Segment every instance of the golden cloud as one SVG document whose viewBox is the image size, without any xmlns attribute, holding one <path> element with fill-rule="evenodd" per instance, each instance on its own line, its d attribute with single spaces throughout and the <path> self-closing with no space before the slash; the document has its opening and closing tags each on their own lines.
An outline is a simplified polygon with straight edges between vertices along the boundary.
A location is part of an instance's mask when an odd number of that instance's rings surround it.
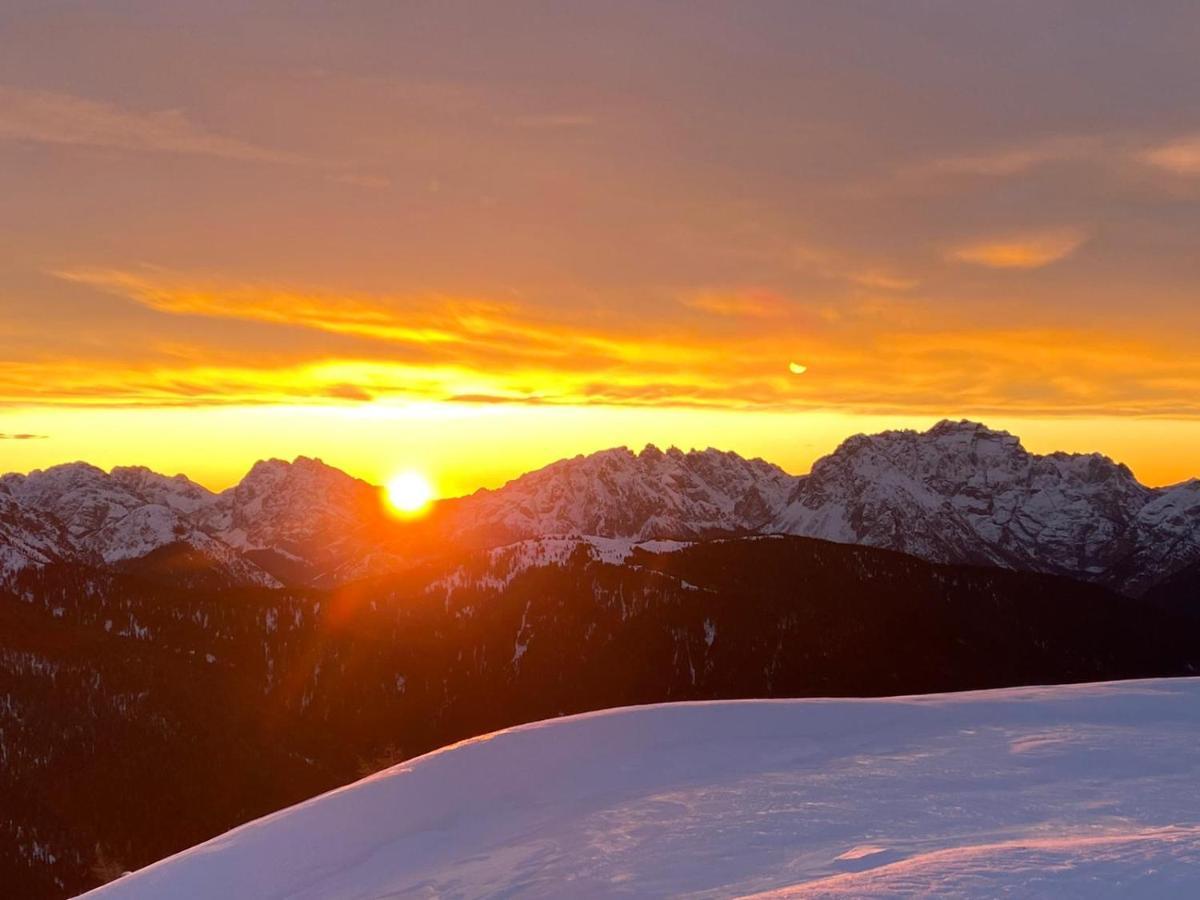
<svg viewBox="0 0 1200 900">
<path fill-rule="evenodd" d="M 683 298 L 679 301 L 685 306 L 718 316 L 754 318 L 774 318 L 786 315 L 789 310 L 789 304 L 786 298 L 768 291 L 744 291 L 733 293 L 705 293 Z"/>
<path fill-rule="evenodd" d="M 1089 236 L 1086 231 L 1074 227 L 1039 231 L 1030 233 L 968 243 L 951 249 L 947 256 L 953 260 L 994 268 L 1034 269 L 1048 265 L 1069 256 L 1087 241 Z"/>
<path fill-rule="evenodd" d="M 920 283 L 918 279 L 893 274 L 885 271 L 873 270 L 868 270 L 862 272 L 852 273 L 847 276 L 854 283 L 864 287 L 892 291 L 909 291 L 918 287 Z"/>
<path fill-rule="evenodd" d="M 724 334 L 717 330 L 702 341 L 692 329 L 649 337 L 639 322 L 625 322 L 623 328 L 596 329 L 572 320 L 550 320 L 511 303 L 479 298 L 433 295 L 387 296 L 305 291 L 265 284 L 234 283 L 183 275 L 165 270 L 74 269 L 53 273 L 59 278 L 108 292 L 164 313 L 244 320 L 311 329 L 386 343 L 412 357 L 435 362 L 460 363 L 495 369 L 518 368 L 536 360 L 561 368 L 601 369 L 634 364 L 649 369 L 712 366 Z"/>
<path fill-rule="evenodd" d="M 916 299 L 842 305 L 840 318 L 755 316 L 737 304 L 721 305 L 687 326 L 648 329 L 643 318 L 628 314 L 595 321 L 550 318 L 544 310 L 478 298 L 352 296 L 234 283 L 155 270 L 87 270 L 63 276 L 170 315 L 206 316 L 279 325 L 281 347 L 294 339 L 296 328 L 350 336 L 333 350 L 316 341 L 303 357 L 228 347 L 159 350 L 150 340 L 144 358 L 50 357 L 0 363 L 0 403 L 7 405 L 138 406 L 452 402 L 457 404 L 592 405 L 781 410 L 831 409 L 873 413 L 939 413 L 949 409 L 976 413 L 1200 415 L 1200 360 L 1170 335 L 1040 327 L 1032 318 L 1022 329 L 992 328 L 953 317 L 943 304 L 923 304 Z M 696 296 L 762 299 L 753 290 Z M 806 309 L 798 300 L 767 295 L 789 308 Z M 789 364 L 798 359 L 810 368 L 802 379 Z M 743 328 L 729 329 L 728 316 L 741 312 Z"/>
</svg>

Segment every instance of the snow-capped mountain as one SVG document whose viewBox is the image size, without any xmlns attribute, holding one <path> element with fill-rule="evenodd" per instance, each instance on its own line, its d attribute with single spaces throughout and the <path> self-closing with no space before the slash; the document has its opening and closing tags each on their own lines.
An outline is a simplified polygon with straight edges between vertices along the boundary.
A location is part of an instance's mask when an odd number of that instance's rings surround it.
<svg viewBox="0 0 1200 900">
<path fill-rule="evenodd" d="M 207 533 L 243 553 L 284 582 L 332 583 L 396 567 L 400 562 L 381 549 L 391 526 L 382 509 L 380 489 L 315 459 L 301 456 L 291 463 L 277 459 L 257 462 L 243 480 L 196 510 L 195 521 Z"/>
<path fill-rule="evenodd" d="M 450 537 L 475 545 L 500 545 L 521 539 L 576 534 L 640 540 L 694 538 L 753 532 L 774 521 L 781 513 L 797 479 L 762 459 L 748 460 L 734 453 L 711 450 L 685 452 L 673 447 L 665 451 L 648 444 L 639 454 L 622 447 L 560 461 L 514 480 L 498 490 L 483 490 L 446 506 L 443 526 Z"/>
<path fill-rule="evenodd" d="M 1200 557 L 1200 480 L 1157 490 L 1140 484 L 1127 467 L 1098 454 L 1031 454 L 1012 435 L 976 423 L 944 421 L 926 432 L 897 431 L 851 437 L 833 453 L 817 462 L 809 475 L 798 480 L 783 512 L 769 527 L 775 531 L 894 549 L 937 562 L 990 564 L 1094 580 L 1135 594 Z"/>
<path fill-rule="evenodd" d="M 1200 894 L 1200 809 L 1195 802 L 1196 730 L 1200 725 L 1200 679 L 1171 679 L 859 700 L 733 701 L 643 706 L 548 720 L 483 736 L 428 754 L 251 823 L 106 885 L 86 896 L 104 900 L 454 896 L 479 897 L 744 896 L 769 891 L 771 897 L 955 896 L 1184 897 Z"/>
<path fill-rule="evenodd" d="M 395 568 L 400 563 L 381 549 L 388 523 L 382 512 L 379 489 L 312 458 L 300 457 L 291 463 L 276 459 L 257 462 L 240 484 L 217 494 L 179 474 L 170 478 L 143 467 L 117 467 L 108 473 L 84 462 L 0 477 L 0 571 L 59 561 L 73 561 L 91 565 L 117 565 L 183 550 L 190 567 L 200 557 L 231 583 L 277 586 L 283 583 L 326 583 Z"/>
<path fill-rule="evenodd" d="M 166 547 L 185 544 L 212 561 L 234 581 L 272 586 L 279 582 L 224 542 L 201 530 L 193 518 L 217 497 L 181 475 L 170 478 L 143 468 L 116 468 L 110 473 L 85 463 L 70 463 L 24 475 L 9 474 L 0 479 L 0 484 L 11 504 L 35 527 L 12 532 L 13 545 L 41 547 L 40 555 L 8 554 L 6 569 L 17 569 L 29 564 L 44 565 L 43 554 L 56 561 L 71 560 L 91 564 L 116 564 L 143 558 Z"/>
<path fill-rule="evenodd" d="M 1200 479 L 1158 490 L 1141 485 L 1126 467 L 1098 454 L 1031 454 L 1012 435 L 976 423 L 944 421 L 926 432 L 900 431 L 855 436 L 815 464 L 810 475 L 796 477 L 767 462 L 727 452 L 616 448 L 557 462 L 494 489 L 439 503 L 427 520 L 401 523 L 385 515 L 380 489 L 312 458 L 259 461 L 239 484 L 217 495 L 181 476 L 169 478 L 139 467 L 104 471 L 81 462 L 0 478 L 0 564 L 8 570 L 68 558 L 91 564 L 119 564 L 178 547 L 197 552 L 235 582 L 265 584 L 331 584 L 396 571 L 421 560 L 467 548 L 494 548 L 532 539 L 581 536 L 632 541 L 697 539 L 757 533 L 786 533 L 897 550 L 932 561 L 994 565 L 1088 579 L 1136 595 L 1200 560 Z"/>
</svg>

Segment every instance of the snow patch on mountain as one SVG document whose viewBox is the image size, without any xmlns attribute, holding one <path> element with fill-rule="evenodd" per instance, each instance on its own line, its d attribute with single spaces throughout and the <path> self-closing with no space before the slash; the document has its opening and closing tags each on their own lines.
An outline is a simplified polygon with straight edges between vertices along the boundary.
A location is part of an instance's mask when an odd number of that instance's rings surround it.
<svg viewBox="0 0 1200 900">
<path fill-rule="evenodd" d="M 503 591 L 521 573 L 530 569 L 551 566 L 565 566 L 574 555 L 581 552 L 596 561 L 612 565 L 623 565 L 636 550 L 654 553 L 669 553 L 689 546 L 691 542 L 670 540 L 637 541 L 627 538 L 609 538 L 598 536 L 569 536 L 553 538 L 534 538 L 479 552 L 428 585 L 427 592 L 451 591 L 465 588 Z"/>
</svg>

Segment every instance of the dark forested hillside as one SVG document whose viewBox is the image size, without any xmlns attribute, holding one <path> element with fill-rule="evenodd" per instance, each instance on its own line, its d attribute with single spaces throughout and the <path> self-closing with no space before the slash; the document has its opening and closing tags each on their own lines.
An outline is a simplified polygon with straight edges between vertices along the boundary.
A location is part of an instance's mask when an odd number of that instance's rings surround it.
<svg viewBox="0 0 1200 900">
<path fill-rule="evenodd" d="M 60 897 L 173 852 L 251 818 L 448 742 L 511 724 L 602 707 L 682 699 L 889 694 L 1188 673 L 1200 666 L 1200 640 L 1169 611 L 1064 579 L 995 569 L 938 566 L 892 552 L 799 538 L 750 538 L 698 543 L 661 555 L 636 550 L 621 564 L 604 563 L 586 540 L 557 557 L 536 553 L 538 542 L 330 591 L 222 587 L 201 577 L 173 582 L 159 567 L 135 573 L 54 564 L 9 575 L 0 598 L 0 880 L 21 897 Z"/>
</svg>

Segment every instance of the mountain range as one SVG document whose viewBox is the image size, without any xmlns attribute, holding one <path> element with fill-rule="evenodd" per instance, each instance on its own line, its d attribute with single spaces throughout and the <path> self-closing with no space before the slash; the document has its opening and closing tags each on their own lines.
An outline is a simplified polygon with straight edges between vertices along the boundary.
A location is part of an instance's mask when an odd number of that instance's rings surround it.
<svg viewBox="0 0 1200 900">
<path fill-rule="evenodd" d="M 554 463 L 497 488 L 439 502 L 421 522 L 396 521 L 386 514 L 380 489 L 314 459 L 259 461 L 238 485 L 216 494 L 180 475 L 167 477 L 136 466 L 105 472 L 84 462 L 0 477 L 0 571 L 63 561 L 202 576 L 228 585 L 328 586 L 395 572 L 458 549 L 500 547 L 520 540 L 578 535 L 631 540 L 694 539 L 755 534 L 789 534 L 897 550 L 934 562 L 992 565 L 1088 580 L 1137 597 L 1200 563 L 1200 479 L 1158 489 L 1140 484 L 1127 467 L 1098 454 L 1030 454 L 1013 435 L 971 422 L 944 421 L 925 432 L 897 431 L 851 437 L 802 476 L 792 476 L 776 465 L 728 452 L 615 448 Z"/>
</svg>

